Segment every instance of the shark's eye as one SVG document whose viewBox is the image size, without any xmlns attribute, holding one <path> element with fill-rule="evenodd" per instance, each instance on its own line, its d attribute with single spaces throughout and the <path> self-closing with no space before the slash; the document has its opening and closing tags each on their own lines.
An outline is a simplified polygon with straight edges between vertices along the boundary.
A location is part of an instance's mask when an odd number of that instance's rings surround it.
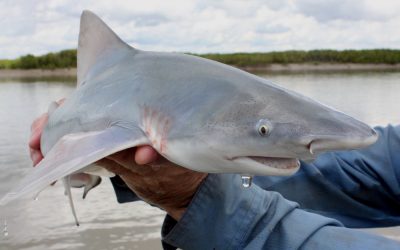
<svg viewBox="0 0 400 250">
<path fill-rule="evenodd" d="M 258 131 L 259 135 L 264 136 L 268 136 L 271 132 L 273 128 L 271 123 L 266 119 L 260 119 L 256 125 L 256 130 Z"/>
<path fill-rule="evenodd" d="M 269 127 L 267 125 L 263 124 L 264 125 L 260 125 L 258 130 L 260 135 L 265 136 L 269 134 Z"/>
</svg>

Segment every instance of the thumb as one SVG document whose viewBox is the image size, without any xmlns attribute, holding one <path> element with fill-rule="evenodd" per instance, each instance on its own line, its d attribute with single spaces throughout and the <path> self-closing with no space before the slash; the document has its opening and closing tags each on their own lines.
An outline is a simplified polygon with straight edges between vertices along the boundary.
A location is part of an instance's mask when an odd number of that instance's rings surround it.
<svg viewBox="0 0 400 250">
<path fill-rule="evenodd" d="M 150 146 L 141 146 L 139 147 L 138 147 L 135 153 L 135 162 L 139 165 L 143 165 L 151 163 L 157 160 L 158 156 L 158 153 Z"/>
</svg>

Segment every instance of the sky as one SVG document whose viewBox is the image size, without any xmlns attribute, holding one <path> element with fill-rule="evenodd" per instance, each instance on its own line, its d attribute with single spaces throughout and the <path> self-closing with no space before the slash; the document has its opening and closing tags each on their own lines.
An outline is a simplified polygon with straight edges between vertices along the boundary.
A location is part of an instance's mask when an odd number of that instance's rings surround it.
<svg viewBox="0 0 400 250">
<path fill-rule="evenodd" d="M 337 49 L 400 48 L 400 1 L 396 0 L 233 0 L 226 1 L 196 0 L 142 0 L 138 1 L 104 0 L 0 0 L 0 58 L 13 58 L 30 53 L 36 55 L 77 47 L 80 13 L 85 9 L 95 12 L 127 43 L 139 49 L 158 51 L 171 51 L 201 53 L 216 52 L 222 53 L 237 52 L 265 52 L 269 51 L 322 49 L 326 48 Z"/>
</svg>

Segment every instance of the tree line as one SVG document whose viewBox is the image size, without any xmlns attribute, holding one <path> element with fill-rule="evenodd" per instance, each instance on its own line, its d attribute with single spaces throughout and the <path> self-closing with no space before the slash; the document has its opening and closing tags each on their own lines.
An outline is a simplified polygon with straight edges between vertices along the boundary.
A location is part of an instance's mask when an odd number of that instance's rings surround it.
<svg viewBox="0 0 400 250">
<path fill-rule="evenodd" d="M 257 53 L 244 53 L 222 54 L 205 54 L 200 56 L 228 64 L 241 67 L 252 66 L 262 66 L 272 64 L 306 63 L 346 63 L 369 64 L 395 64 L 400 63 L 400 50 L 380 49 L 375 49 L 373 50 L 345 50 L 341 51 L 335 50 L 316 50 L 304 51 L 298 50 L 277 52 Z"/>
<path fill-rule="evenodd" d="M 241 53 L 221 54 L 217 53 L 203 54 L 192 54 L 202 57 L 218 61 L 227 64 L 240 67 L 265 66 L 271 64 L 307 63 L 350 63 L 365 64 L 369 63 L 376 64 L 395 64 L 400 63 L 400 50 L 388 49 L 374 49 L 370 50 L 312 50 L 308 51 L 298 50 L 276 52 L 254 53 Z M 76 54 L 76 50 L 65 50 L 55 53 L 50 53 L 40 56 L 36 56 L 29 54 L 14 60 L 0 60 L 0 69 L 46 69 L 69 68 L 75 68 L 77 63 Z"/>
<path fill-rule="evenodd" d="M 72 50 L 63 50 L 59 52 L 53 53 L 49 53 L 44 55 L 38 56 L 30 55 L 32 54 L 25 55 L 13 60 L 0 60 L 0 69 L 47 69 L 70 68 L 75 68 L 77 64 L 76 50 L 70 49 Z"/>
</svg>

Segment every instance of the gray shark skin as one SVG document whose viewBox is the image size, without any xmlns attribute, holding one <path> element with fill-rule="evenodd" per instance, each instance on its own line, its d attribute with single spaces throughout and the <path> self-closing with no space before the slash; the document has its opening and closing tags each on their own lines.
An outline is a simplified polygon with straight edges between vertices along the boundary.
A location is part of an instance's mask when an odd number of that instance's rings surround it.
<svg viewBox="0 0 400 250">
<path fill-rule="evenodd" d="M 84 172 L 87 166 L 111 154 L 127 148 L 143 145 L 151 145 L 163 156 L 174 163 L 196 171 L 212 173 L 236 173 L 244 175 L 291 175 L 299 168 L 298 159 L 311 160 L 321 153 L 332 150 L 343 150 L 365 147 L 377 141 L 377 133 L 365 124 L 351 117 L 257 76 L 217 62 L 185 54 L 141 51 L 126 44 L 101 20 L 93 13 L 84 10 L 81 19 L 78 52 L 78 86 L 62 105 L 52 112 L 41 139 L 42 152 L 45 156 L 41 163 L 28 174 L 15 189 L 0 200 L 1 205 L 26 194 L 36 193 L 56 180 L 75 173 Z"/>
</svg>

